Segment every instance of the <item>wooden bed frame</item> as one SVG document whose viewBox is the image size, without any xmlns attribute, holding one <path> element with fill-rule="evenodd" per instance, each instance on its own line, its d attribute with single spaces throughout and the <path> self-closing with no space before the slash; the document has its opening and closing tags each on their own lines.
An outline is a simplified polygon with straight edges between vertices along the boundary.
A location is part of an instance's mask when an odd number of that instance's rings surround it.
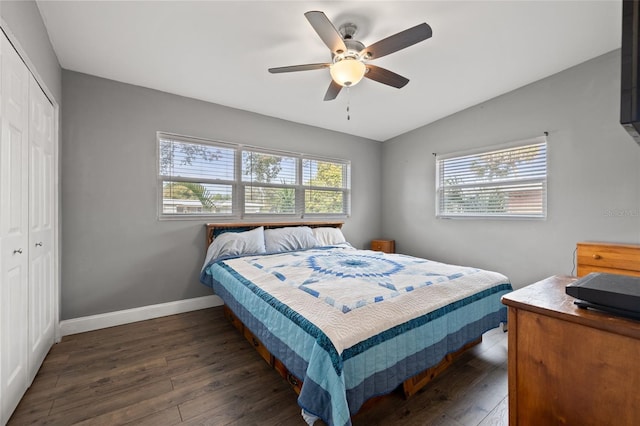
<svg viewBox="0 0 640 426">
<path fill-rule="evenodd" d="M 291 374 L 283 363 L 271 354 L 255 336 L 229 308 L 224 304 L 224 315 L 231 323 L 252 345 L 264 360 L 278 372 L 291 386 L 298 395 L 302 386 L 302 380 Z M 411 397 L 445 370 L 461 355 L 473 347 L 482 342 L 482 336 L 467 344 L 457 351 L 446 355 L 438 364 L 404 381 L 399 388 L 405 398 Z M 280 228 L 291 226 L 330 227 L 342 228 L 343 222 L 330 222 L 260 223 L 206 223 L 206 243 L 208 248 L 218 234 L 231 230 L 237 229 L 250 230 L 262 226 L 266 229 Z M 372 406 L 377 401 L 385 396 L 378 396 L 366 401 L 360 410 L 361 412 Z"/>
<path fill-rule="evenodd" d="M 307 226 L 312 228 L 319 227 L 329 227 L 342 228 L 344 222 L 338 221 L 327 221 L 323 222 L 303 222 L 285 223 L 286 222 L 275 223 L 206 223 L 206 249 L 212 243 L 217 233 L 225 232 L 229 230 L 238 229 L 251 230 L 262 226 L 266 229 L 270 229 L 294 226 Z"/>
</svg>

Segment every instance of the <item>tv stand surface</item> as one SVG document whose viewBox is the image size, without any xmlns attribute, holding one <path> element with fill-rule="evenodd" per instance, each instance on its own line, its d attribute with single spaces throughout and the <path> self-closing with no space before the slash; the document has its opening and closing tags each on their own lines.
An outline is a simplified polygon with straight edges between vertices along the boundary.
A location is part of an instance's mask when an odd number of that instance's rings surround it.
<svg viewBox="0 0 640 426">
<path fill-rule="evenodd" d="M 565 293 L 565 286 L 576 279 L 576 277 L 554 276 L 503 296 L 502 302 L 508 306 L 509 337 L 508 342 L 509 425 L 522 425 L 564 424 L 571 425 L 601 425 L 614 423 L 618 425 L 640 425 L 640 333 L 640 322 L 601 312 L 579 308 L 574 303 L 575 299 Z"/>
</svg>

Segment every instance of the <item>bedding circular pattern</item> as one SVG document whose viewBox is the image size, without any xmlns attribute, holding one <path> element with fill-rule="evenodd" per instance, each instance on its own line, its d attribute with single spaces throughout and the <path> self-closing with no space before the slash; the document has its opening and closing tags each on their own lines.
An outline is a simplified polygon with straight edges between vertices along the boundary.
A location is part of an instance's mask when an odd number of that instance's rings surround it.
<svg viewBox="0 0 640 426">
<path fill-rule="evenodd" d="M 330 255 L 313 255 L 308 258 L 308 264 L 314 271 L 325 274 L 345 278 L 368 277 L 381 277 L 393 275 L 404 269 L 403 265 L 394 261 L 374 255 L 355 255 L 350 253 L 346 255 L 333 253 Z"/>
</svg>

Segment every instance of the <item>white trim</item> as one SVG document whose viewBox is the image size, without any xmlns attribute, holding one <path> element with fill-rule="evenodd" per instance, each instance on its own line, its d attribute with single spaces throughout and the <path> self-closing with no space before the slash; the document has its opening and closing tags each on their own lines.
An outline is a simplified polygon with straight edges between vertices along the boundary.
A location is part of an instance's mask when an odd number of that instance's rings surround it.
<svg viewBox="0 0 640 426">
<path fill-rule="evenodd" d="M 201 297 L 147 306 L 95 315 L 60 321 L 60 335 L 63 336 L 101 329 L 165 316 L 203 309 L 223 305 L 222 300 L 217 296 L 212 295 Z"/>
<path fill-rule="evenodd" d="M 498 151 L 506 150 L 522 146 L 545 143 L 548 143 L 548 137 L 545 132 L 545 135 L 498 144 L 496 144 L 484 147 L 479 147 L 441 154 L 434 153 L 436 161 L 449 159 L 453 157 L 462 157 L 480 154 L 492 153 Z"/>
<path fill-rule="evenodd" d="M 61 252 L 62 248 L 60 235 L 61 231 L 61 211 L 60 196 L 61 192 L 60 139 L 61 134 L 60 117 L 60 107 L 58 103 L 53 101 L 54 111 L 55 142 L 54 147 L 54 172 L 55 178 L 54 185 L 55 189 L 54 206 L 54 245 L 55 249 L 54 264 L 55 290 L 56 300 L 54 308 L 55 328 L 55 332 L 54 343 L 60 342 L 61 337 L 59 328 L 62 296 L 61 291 L 62 274 L 61 273 Z"/>
<path fill-rule="evenodd" d="M 14 34 L 10 29 L 9 25 L 5 21 L 4 19 L 0 18 L 0 27 L 20 57 L 27 67 L 29 71 L 33 76 L 45 95 L 56 108 L 58 105 L 53 94 L 45 84 L 43 79 L 38 72 L 37 69 L 30 59 Z"/>
</svg>

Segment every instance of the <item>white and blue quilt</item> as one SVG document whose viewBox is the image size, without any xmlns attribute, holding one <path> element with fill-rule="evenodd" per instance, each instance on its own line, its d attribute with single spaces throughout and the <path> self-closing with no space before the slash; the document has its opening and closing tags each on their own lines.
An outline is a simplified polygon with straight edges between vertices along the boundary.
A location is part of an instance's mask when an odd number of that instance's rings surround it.
<svg viewBox="0 0 640 426">
<path fill-rule="evenodd" d="M 298 401 L 305 412 L 320 418 L 330 425 L 351 425 L 350 416 L 356 413 L 367 399 L 391 392 L 405 380 L 439 363 L 446 354 L 454 352 L 506 320 L 506 309 L 501 303 L 501 296 L 512 290 L 509 280 L 499 273 L 468 267 L 455 266 L 403 255 L 360 250 L 342 246 L 276 254 L 248 256 L 212 262 L 203 269 L 201 281 L 212 288 L 276 358 L 280 359 L 293 374 L 304 381 Z"/>
</svg>

